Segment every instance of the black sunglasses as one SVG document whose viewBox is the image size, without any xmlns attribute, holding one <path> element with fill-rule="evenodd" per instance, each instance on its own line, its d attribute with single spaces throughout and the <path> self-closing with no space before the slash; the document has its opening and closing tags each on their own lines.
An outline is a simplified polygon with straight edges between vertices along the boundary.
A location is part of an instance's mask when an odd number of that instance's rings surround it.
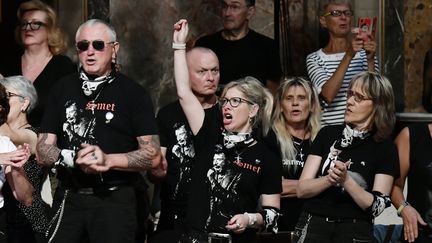
<svg viewBox="0 0 432 243">
<path fill-rule="evenodd" d="M 21 28 L 21 30 L 25 30 L 29 29 L 26 27 L 29 26 L 30 28 L 30 30 L 39 30 L 41 26 L 46 26 L 46 24 L 42 22 L 38 21 L 34 21 L 36 22 L 25 22 L 20 24 Z"/>
<path fill-rule="evenodd" d="M 79 51 L 87 51 L 89 47 L 90 43 L 91 43 L 94 49 L 98 51 L 100 51 L 104 50 L 105 46 L 105 44 L 114 44 L 115 42 L 105 42 L 101 40 L 97 40 L 91 41 L 84 40 L 76 43 L 76 46 Z"/>
</svg>

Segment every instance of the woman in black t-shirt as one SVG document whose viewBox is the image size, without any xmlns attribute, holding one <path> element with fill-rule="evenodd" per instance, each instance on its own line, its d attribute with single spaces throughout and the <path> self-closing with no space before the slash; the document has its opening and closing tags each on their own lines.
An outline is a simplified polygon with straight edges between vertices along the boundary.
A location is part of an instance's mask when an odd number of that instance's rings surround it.
<svg viewBox="0 0 432 243">
<path fill-rule="evenodd" d="M 345 114 L 345 125 L 327 126 L 320 130 L 312 146 L 297 187 L 297 195 L 301 198 L 310 198 L 305 202 L 304 210 L 296 227 L 295 236 L 298 242 L 371 242 L 373 237 L 373 219 L 381 213 L 390 203 L 389 195 L 392 187 L 393 180 L 399 173 L 397 152 L 394 144 L 389 138 L 395 122 L 394 107 L 394 96 L 390 82 L 384 77 L 372 72 L 362 72 L 352 78 L 347 93 L 347 108 Z"/>
<path fill-rule="evenodd" d="M 281 171 L 275 155 L 262 144 L 255 139 L 255 132 L 267 133 L 269 126 L 270 114 L 273 102 L 270 92 L 264 88 L 258 80 L 252 77 L 247 77 L 231 82 L 225 86 L 221 96 L 220 102 L 222 117 L 206 115 L 200 103 L 190 88 L 188 70 L 186 60 L 185 44 L 188 31 L 187 20 L 181 20 L 174 25 L 174 64 L 176 85 L 180 103 L 195 137 L 196 163 L 193 170 L 187 214 L 188 230 L 182 238 L 180 242 L 208 242 L 208 238 L 232 238 L 232 242 L 256 242 L 256 232 L 258 228 L 264 227 L 277 233 L 277 218 L 279 214 L 279 209 L 281 186 Z M 198 70 L 206 76 L 208 85 L 215 85 L 213 77 L 215 70 Z M 262 210 L 257 211 L 258 203 L 260 197 Z"/>
<path fill-rule="evenodd" d="M 281 195 L 281 216 L 278 222 L 279 230 L 286 231 L 293 231 L 302 209 L 303 200 L 297 198 L 296 187 L 307 157 L 309 152 L 310 145 L 320 129 L 320 116 L 321 112 L 317 92 L 309 80 L 299 77 L 295 77 L 284 80 L 279 87 L 276 94 L 272 117 L 272 129 L 264 140 L 271 149 L 280 155 L 283 168 L 283 176 L 282 181 L 283 191 Z"/>
</svg>

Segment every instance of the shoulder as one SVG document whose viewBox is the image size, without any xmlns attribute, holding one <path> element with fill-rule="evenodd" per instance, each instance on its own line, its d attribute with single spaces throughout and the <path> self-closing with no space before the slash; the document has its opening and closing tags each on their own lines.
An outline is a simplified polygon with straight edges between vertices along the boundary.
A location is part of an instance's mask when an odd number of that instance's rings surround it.
<svg viewBox="0 0 432 243">
<path fill-rule="evenodd" d="M 167 115 L 171 114 L 174 111 L 182 111 L 182 109 L 178 100 L 176 100 L 160 108 L 158 112 L 158 116 Z"/>
<path fill-rule="evenodd" d="M 274 39 L 271 38 L 255 31 L 251 29 L 250 30 L 246 36 L 245 38 L 249 38 L 259 42 L 266 45 L 275 45 L 275 43 Z"/>
<path fill-rule="evenodd" d="M 207 44 L 222 40 L 221 31 L 218 31 L 212 34 L 202 36 L 195 42 L 195 46 L 198 46 L 207 47 Z"/>
<path fill-rule="evenodd" d="M 146 94 L 147 95 L 148 93 L 144 87 L 134 80 L 133 80 L 127 76 L 119 72 L 119 73 L 116 74 L 116 80 L 112 83 L 116 83 L 115 87 L 117 87 L 126 89 L 128 89 L 123 91 L 128 92 L 135 94 L 138 93 Z"/>
<path fill-rule="evenodd" d="M 318 50 L 307 55 L 307 60 L 313 60 L 319 58 L 319 55 L 318 54 L 321 50 L 322 49 Z"/>
</svg>

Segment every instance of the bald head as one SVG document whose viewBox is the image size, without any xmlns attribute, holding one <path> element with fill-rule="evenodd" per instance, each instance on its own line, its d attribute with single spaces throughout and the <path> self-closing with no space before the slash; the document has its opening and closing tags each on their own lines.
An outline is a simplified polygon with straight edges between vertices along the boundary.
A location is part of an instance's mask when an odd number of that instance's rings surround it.
<svg viewBox="0 0 432 243">
<path fill-rule="evenodd" d="M 192 89 L 194 93 L 197 97 L 204 96 L 214 96 L 218 86 L 220 77 L 219 70 L 219 62 L 217 57 L 215 53 L 211 50 L 207 48 L 201 47 L 196 47 L 187 52 L 187 61 L 190 79 Z"/>
</svg>

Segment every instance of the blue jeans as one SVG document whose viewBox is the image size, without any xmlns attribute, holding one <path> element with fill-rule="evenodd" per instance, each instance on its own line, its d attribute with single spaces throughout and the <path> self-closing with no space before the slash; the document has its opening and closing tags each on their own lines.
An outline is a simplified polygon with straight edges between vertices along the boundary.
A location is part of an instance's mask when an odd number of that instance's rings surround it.
<svg viewBox="0 0 432 243">
<path fill-rule="evenodd" d="M 362 219 L 332 219 L 321 216 L 309 214 L 310 213 L 303 212 L 300 217 L 295 229 L 293 242 L 304 243 L 313 243 L 317 242 L 322 243 L 331 243 L 364 242 L 373 242 L 373 223 L 374 222 Z"/>
</svg>

